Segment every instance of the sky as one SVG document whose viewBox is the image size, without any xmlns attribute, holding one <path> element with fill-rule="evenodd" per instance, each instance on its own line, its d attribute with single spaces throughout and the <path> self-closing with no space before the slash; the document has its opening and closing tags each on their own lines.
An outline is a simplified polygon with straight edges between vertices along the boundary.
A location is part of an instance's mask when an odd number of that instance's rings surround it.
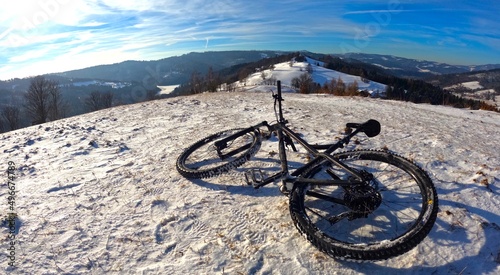
<svg viewBox="0 0 500 275">
<path fill-rule="evenodd" d="M 131 60 L 153 60 L 195 52 L 234 50 L 306 50 L 319 53 L 338 54 L 353 52 L 384 54 L 441 62 L 458 65 L 500 64 L 500 5 L 497 0 L 483 1 L 386 0 L 382 1 L 366 0 L 311 1 L 295 0 L 254 1 L 234 0 L 155 0 L 16 0 L 3 4 L 0 10 L 0 80 L 33 76 Z"/>
</svg>

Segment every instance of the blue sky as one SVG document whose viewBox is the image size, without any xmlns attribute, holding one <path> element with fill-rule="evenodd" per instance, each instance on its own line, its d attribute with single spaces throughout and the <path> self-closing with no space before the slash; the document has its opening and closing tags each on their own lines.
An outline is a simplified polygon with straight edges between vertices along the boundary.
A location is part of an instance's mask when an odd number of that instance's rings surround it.
<svg viewBox="0 0 500 275">
<path fill-rule="evenodd" d="M 500 63 L 500 5 L 499 1 L 442 1 L 420 0 L 408 1 L 396 0 L 374 1 L 370 0 L 332 1 L 277 0 L 271 1 L 215 0 L 171 0 L 165 1 L 101 0 L 97 1 L 69 0 L 16 0 L 3 5 L 0 11 L 0 80 L 31 76 L 129 60 L 153 60 L 193 52 L 232 50 L 305 50 L 321 53 L 336 53 L 357 52 L 387 54 L 463 65 Z"/>
</svg>

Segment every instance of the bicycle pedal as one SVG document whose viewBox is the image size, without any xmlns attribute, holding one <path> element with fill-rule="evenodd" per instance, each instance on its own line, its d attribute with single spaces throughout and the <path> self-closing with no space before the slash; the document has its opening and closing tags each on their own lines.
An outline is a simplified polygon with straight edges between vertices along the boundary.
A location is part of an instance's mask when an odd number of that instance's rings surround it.
<svg viewBox="0 0 500 275">
<path fill-rule="evenodd" d="M 263 182 L 266 178 L 266 176 L 265 172 L 259 169 L 251 169 L 246 171 L 245 172 L 245 179 L 248 185 L 254 185 L 254 186 Z"/>
</svg>

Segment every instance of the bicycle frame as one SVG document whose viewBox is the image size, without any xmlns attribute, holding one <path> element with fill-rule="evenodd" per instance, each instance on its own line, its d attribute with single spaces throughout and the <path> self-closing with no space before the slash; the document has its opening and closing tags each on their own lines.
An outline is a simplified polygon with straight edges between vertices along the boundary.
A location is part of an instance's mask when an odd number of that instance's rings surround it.
<svg viewBox="0 0 500 275">
<path fill-rule="evenodd" d="M 215 143 L 219 156 L 222 159 L 249 148 L 242 147 L 225 154 L 221 153 L 222 149 L 227 147 L 228 142 L 249 133 L 258 132 L 260 128 L 265 127 L 271 132 L 276 132 L 279 142 L 279 154 L 281 165 L 281 171 L 271 176 L 264 179 L 257 179 L 253 177 L 254 184 L 253 185 L 256 189 L 281 179 L 286 183 L 299 183 L 321 185 L 331 185 L 346 186 L 364 183 L 366 178 L 358 171 L 352 169 L 332 156 L 331 153 L 340 148 L 342 148 L 349 143 L 352 137 L 361 132 L 365 132 L 369 137 L 376 136 L 380 131 L 380 124 L 374 120 L 370 120 L 362 124 L 348 123 L 347 127 L 355 129 L 342 139 L 335 143 L 323 145 L 311 145 L 290 129 L 285 125 L 289 122 L 283 117 L 282 100 L 281 81 L 277 81 L 277 94 L 272 93 L 275 100 L 275 110 L 277 123 L 273 124 L 269 124 L 265 121 L 250 127 Z M 341 168 L 353 176 L 348 180 L 341 180 L 340 178 L 329 180 L 318 180 L 301 177 L 323 161 L 327 161 L 331 164 Z M 310 161 L 290 174 L 288 169 L 288 165 L 286 153 L 286 146 L 290 145 L 295 152 L 296 150 L 293 140 L 310 153 L 315 158 Z M 332 175 L 333 179 L 336 176 Z M 278 109 L 276 111 L 276 104 Z"/>
<path fill-rule="evenodd" d="M 371 138 L 380 133 L 380 123 L 374 120 L 369 120 L 363 123 L 347 123 L 345 136 L 335 143 L 320 145 L 310 145 L 301 134 L 293 131 L 287 126 L 288 122 L 283 115 L 281 82 L 277 81 L 277 93 L 272 91 L 276 121 L 271 124 L 265 121 L 245 129 L 232 129 L 218 132 L 202 139 L 188 147 L 177 159 L 176 166 L 179 173 L 187 178 L 201 179 L 221 175 L 239 167 L 257 153 L 262 144 L 261 139 L 275 135 L 278 139 L 280 168 L 274 168 L 270 177 L 260 168 L 245 169 L 244 175 L 247 183 L 257 189 L 271 183 L 278 181 L 279 191 L 288 198 L 291 218 L 296 228 L 311 244 L 332 257 L 350 260 L 370 261 L 387 259 L 407 252 L 423 240 L 430 231 L 436 220 L 438 209 L 438 199 L 435 187 L 427 173 L 412 161 L 388 151 L 373 149 L 348 150 L 344 152 L 334 152 L 347 145 L 354 136 L 362 132 Z M 299 166 L 289 166 L 287 153 L 288 147 L 297 152 L 296 144 L 303 148 L 299 153 L 305 153 L 311 158 L 307 161 L 300 161 Z"/>
</svg>

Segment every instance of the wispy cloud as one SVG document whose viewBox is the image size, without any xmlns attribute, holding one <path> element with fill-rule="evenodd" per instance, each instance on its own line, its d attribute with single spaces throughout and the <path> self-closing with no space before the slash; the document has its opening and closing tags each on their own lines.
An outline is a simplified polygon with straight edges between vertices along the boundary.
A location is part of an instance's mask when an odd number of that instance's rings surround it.
<svg viewBox="0 0 500 275">
<path fill-rule="evenodd" d="M 488 8 L 473 1 L 449 2 L 437 2 L 426 0 L 404 2 L 364 0 L 356 1 L 335 1 L 319 0 L 313 1 L 291 0 L 262 1 L 224 0 L 218 1 L 196 0 L 146 0 L 142 1 L 124 0 L 93 0 L 51 1 L 28 0 L 8 3 L 0 12 L 0 79 L 75 69 L 105 63 L 112 63 L 130 59 L 152 59 L 193 51 L 243 49 L 304 49 L 329 53 L 340 52 L 343 44 L 353 48 L 374 52 L 397 54 L 397 47 L 391 44 L 396 38 L 411 42 L 404 45 L 419 48 L 448 47 L 449 51 L 474 44 L 481 44 L 481 51 L 489 50 L 491 55 L 498 55 L 499 25 L 497 16 L 500 12 L 496 4 Z M 478 59 L 485 54 L 473 55 L 474 49 L 470 48 L 471 55 Z"/>
</svg>

